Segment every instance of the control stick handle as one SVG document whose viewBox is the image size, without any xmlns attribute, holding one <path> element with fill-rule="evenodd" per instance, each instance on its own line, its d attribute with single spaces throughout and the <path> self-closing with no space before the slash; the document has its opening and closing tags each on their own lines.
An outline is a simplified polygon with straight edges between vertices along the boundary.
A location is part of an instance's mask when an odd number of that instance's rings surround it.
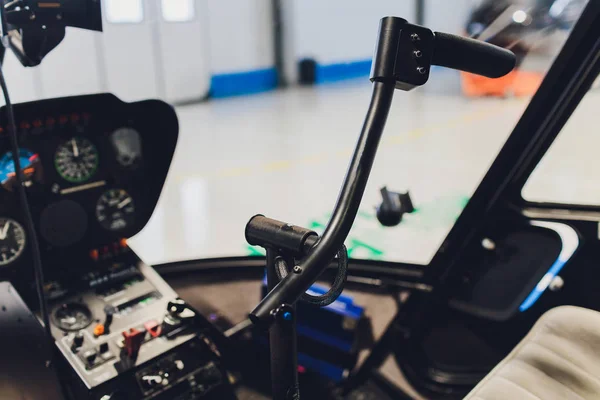
<svg viewBox="0 0 600 400">
<path fill-rule="evenodd" d="M 435 32 L 435 50 L 432 57 L 432 64 L 472 73 L 491 78 L 499 78 L 511 72 L 515 66 L 516 60 L 515 56 L 511 51 L 479 40 L 440 32 Z"/>
<path fill-rule="evenodd" d="M 407 91 L 424 84 L 428 81 L 432 65 L 437 65 L 477 74 L 492 78 L 497 78 L 505 75 L 512 71 L 516 63 L 516 56 L 510 51 L 485 42 L 440 32 L 434 32 L 427 28 L 409 23 L 404 19 L 396 17 L 386 17 L 380 20 L 379 33 L 370 75 L 371 81 L 394 83 L 396 88 Z"/>
</svg>

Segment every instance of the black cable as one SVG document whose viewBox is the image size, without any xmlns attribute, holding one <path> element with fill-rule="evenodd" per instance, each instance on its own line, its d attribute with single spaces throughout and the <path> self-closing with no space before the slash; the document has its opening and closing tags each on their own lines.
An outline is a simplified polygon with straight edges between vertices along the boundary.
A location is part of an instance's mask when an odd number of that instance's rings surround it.
<svg viewBox="0 0 600 400">
<path fill-rule="evenodd" d="M 14 164 L 17 183 L 17 190 L 23 212 L 25 228 L 28 236 L 31 250 L 36 289 L 39 300 L 39 304 L 42 320 L 48 339 L 51 343 L 53 352 L 54 340 L 50 330 L 50 326 L 47 302 L 44 293 L 44 279 L 39 244 L 24 185 L 23 172 L 20 165 L 18 140 L 17 136 L 14 112 L 8 91 L 3 71 L 3 66 L 0 64 L 0 86 L 4 95 L 8 124 L 7 128 L 11 144 L 11 150 Z"/>
</svg>

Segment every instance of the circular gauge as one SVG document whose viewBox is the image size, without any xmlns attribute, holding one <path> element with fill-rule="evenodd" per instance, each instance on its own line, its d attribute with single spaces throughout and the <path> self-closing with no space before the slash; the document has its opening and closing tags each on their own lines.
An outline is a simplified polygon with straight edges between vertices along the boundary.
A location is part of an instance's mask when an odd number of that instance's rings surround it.
<svg viewBox="0 0 600 400">
<path fill-rule="evenodd" d="M 0 159 L 0 182 L 3 184 L 8 181 L 12 177 L 14 177 L 16 171 L 15 166 L 11 152 L 6 152 Z M 38 156 L 28 149 L 20 148 L 19 151 L 19 157 L 20 165 L 22 170 L 27 170 L 38 157 Z"/>
<path fill-rule="evenodd" d="M 8 218 L 0 218 L 0 266 L 4 266 L 16 260 L 22 253 L 25 247 L 26 235 L 22 226 L 15 220 Z"/>
<path fill-rule="evenodd" d="M 140 134 L 135 129 L 124 127 L 116 130 L 111 134 L 110 139 L 116 154 L 117 163 L 124 167 L 133 167 L 142 157 L 141 141 Z"/>
<path fill-rule="evenodd" d="M 98 151 L 92 142 L 87 139 L 79 137 L 75 137 L 60 145 L 57 149 L 54 158 L 55 167 L 59 175 L 68 182 L 75 183 L 81 183 L 90 179 L 94 174 L 98 166 L 99 160 Z"/>
<path fill-rule="evenodd" d="M 96 206 L 96 216 L 98 221 L 105 229 L 113 231 L 123 230 L 131 225 L 134 221 L 135 209 L 134 203 L 132 198 L 125 190 L 119 189 L 112 189 L 105 192 L 99 199 Z"/>
<path fill-rule="evenodd" d="M 77 331 L 85 328 L 91 324 L 92 320 L 91 312 L 87 306 L 79 303 L 66 303 L 57 308 L 53 315 L 53 323 L 61 329 L 67 331 Z"/>
</svg>

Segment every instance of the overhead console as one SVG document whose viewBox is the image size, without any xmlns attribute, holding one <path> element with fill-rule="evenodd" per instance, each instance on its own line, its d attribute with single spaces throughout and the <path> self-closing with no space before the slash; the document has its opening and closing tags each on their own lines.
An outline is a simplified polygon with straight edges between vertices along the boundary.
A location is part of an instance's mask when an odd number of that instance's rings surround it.
<svg viewBox="0 0 600 400">
<path fill-rule="evenodd" d="M 178 133 L 178 122 L 173 107 L 156 100 L 125 103 L 109 93 L 38 101 L 14 106 L 20 148 L 19 154 L 34 223 L 39 237 L 51 331 L 61 358 L 60 367 L 72 398 L 97 400 L 231 398 L 228 379 L 210 335 L 210 324 L 186 304 L 152 268 L 143 264 L 127 245 L 127 239 L 141 230 L 149 220 L 158 201 L 175 150 Z M 36 308 L 28 237 L 24 228 L 22 210 L 15 188 L 15 171 L 7 130 L 5 109 L 0 115 L 0 280 L 10 280 L 32 308 Z"/>
</svg>

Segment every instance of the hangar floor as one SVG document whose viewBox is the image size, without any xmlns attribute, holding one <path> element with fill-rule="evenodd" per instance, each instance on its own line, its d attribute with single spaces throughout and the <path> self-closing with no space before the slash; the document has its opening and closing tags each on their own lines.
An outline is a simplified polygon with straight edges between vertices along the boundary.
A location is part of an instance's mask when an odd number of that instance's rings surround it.
<svg viewBox="0 0 600 400">
<path fill-rule="evenodd" d="M 173 164 L 157 210 L 148 226 L 130 244 L 150 264 L 181 260 L 254 254 L 244 241 L 243 230 L 248 218 L 258 213 L 318 230 L 326 223 L 337 194 L 370 99 L 370 84 L 364 79 L 357 82 L 334 84 L 320 87 L 288 89 L 259 95 L 214 101 L 178 108 L 181 134 Z M 528 101 L 521 99 L 469 99 L 461 96 L 450 74 L 439 72 L 441 84 L 452 83 L 454 87 L 433 86 L 425 90 L 397 93 L 356 225 L 349 239 L 365 244 L 353 256 L 427 264 L 507 137 Z M 407 217 L 402 225 L 394 229 L 382 229 L 374 218 L 374 208 L 380 201 L 379 188 L 384 185 L 394 190 L 409 190 L 418 212 Z"/>
<path fill-rule="evenodd" d="M 335 199 L 370 99 L 370 85 L 363 80 L 315 87 L 300 87 L 252 96 L 218 100 L 177 108 L 180 121 L 180 139 L 171 170 L 157 209 L 147 227 L 130 241 L 131 246 L 149 264 L 194 259 L 252 255 L 260 251 L 246 245 L 243 233 L 245 224 L 252 215 L 259 213 L 318 230 L 325 224 Z M 397 92 L 373 172 L 356 223 L 348 240 L 355 257 L 427 264 L 480 181 L 529 102 L 529 98 L 466 98 L 460 92 L 458 74 L 435 72 L 428 87 L 408 93 Z M 600 167 L 594 148 L 593 113 L 600 101 L 599 93 L 592 91 L 587 96 L 524 190 L 525 197 L 537 201 L 555 201 L 597 204 L 600 200 L 600 190 L 595 173 Z M 200 276 L 186 276 L 169 281 L 177 291 L 195 306 L 206 304 L 223 311 L 234 322 L 240 321 L 259 299 L 259 278 L 231 282 Z M 406 216 L 400 227 L 382 228 L 374 217 L 374 207 L 379 201 L 379 188 L 384 185 L 394 190 L 409 190 L 418 212 Z M 388 296 L 354 293 L 358 303 L 365 306 L 376 336 L 381 334 L 395 311 L 395 301 Z M 403 382 L 391 359 L 383 368 L 384 373 L 397 382 Z M 259 395 L 249 395 L 244 398 L 261 399 Z"/>
<path fill-rule="evenodd" d="M 245 244 L 243 232 L 247 219 L 258 213 L 317 230 L 324 228 L 334 203 L 370 98 L 370 85 L 363 80 L 313 87 L 302 87 L 237 98 L 218 100 L 177 108 L 180 121 L 180 137 L 174 160 L 157 209 L 147 227 L 129 243 L 150 264 L 192 259 L 250 255 L 260 251 Z M 528 103 L 529 98 L 466 98 L 460 93 L 458 75 L 448 72 L 433 73 L 429 86 L 410 92 L 397 92 L 380 148 L 358 217 L 347 243 L 352 257 L 427 264 L 479 183 Z M 600 99 L 597 91 L 590 91 L 524 190 L 526 199 L 598 205 L 600 196 L 595 173 L 600 165 L 593 143 L 597 141 L 592 129 L 594 111 Z M 374 208 L 380 201 L 379 188 L 385 185 L 396 191 L 410 190 L 417 212 L 405 216 L 402 225 L 390 229 L 381 227 L 374 216 Z"/>
</svg>

